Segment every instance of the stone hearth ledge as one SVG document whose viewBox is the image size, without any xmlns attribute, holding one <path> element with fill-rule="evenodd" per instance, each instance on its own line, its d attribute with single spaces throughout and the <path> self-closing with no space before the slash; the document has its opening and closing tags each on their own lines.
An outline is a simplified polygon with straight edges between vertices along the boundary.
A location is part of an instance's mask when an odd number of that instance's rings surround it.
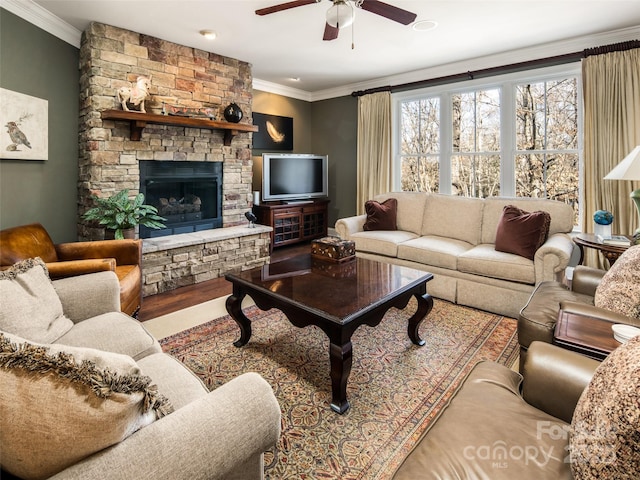
<svg viewBox="0 0 640 480">
<path fill-rule="evenodd" d="M 143 240 L 142 266 L 143 296 L 148 296 L 220 277 L 231 271 L 242 271 L 267 264 L 270 260 L 269 248 L 271 227 L 256 224 L 252 229 L 245 225 L 227 227 L 147 239 Z"/>
<path fill-rule="evenodd" d="M 256 224 L 252 229 L 246 226 L 236 226 L 204 230 L 203 231 L 152 238 L 143 239 L 143 254 L 153 252 L 161 251 L 207 243 L 216 242 L 229 239 L 268 233 L 272 231 L 271 227 Z"/>
</svg>

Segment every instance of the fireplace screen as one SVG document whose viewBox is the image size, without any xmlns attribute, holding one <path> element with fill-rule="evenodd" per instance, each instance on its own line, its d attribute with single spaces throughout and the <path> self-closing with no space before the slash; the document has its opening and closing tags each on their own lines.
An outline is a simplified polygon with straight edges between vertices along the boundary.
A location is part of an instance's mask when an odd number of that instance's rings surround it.
<svg viewBox="0 0 640 480">
<path fill-rule="evenodd" d="M 222 162 L 214 162 L 140 161 L 140 191 L 145 194 L 145 203 L 155 206 L 158 210 L 160 216 L 165 217 L 166 228 L 159 231 L 140 226 L 140 238 L 148 238 L 222 227 Z"/>
</svg>

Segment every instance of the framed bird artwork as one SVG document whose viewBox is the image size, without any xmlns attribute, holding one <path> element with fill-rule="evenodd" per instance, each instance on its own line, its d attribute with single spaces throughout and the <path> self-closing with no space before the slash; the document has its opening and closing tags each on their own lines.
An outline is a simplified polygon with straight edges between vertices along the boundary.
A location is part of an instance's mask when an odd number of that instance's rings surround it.
<svg viewBox="0 0 640 480">
<path fill-rule="evenodd" d="M 48 160 L 48 101 L 35 97 L 6 89 L 0 88 L 0 131 L 0 159 L 35 160 Z"/>
</svg>

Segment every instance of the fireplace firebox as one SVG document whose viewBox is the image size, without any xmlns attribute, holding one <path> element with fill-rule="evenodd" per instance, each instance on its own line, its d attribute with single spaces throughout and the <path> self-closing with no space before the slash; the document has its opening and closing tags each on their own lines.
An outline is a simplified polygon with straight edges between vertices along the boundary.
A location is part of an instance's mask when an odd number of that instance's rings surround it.
<svg viewBox="0 0 640 480">
<path fill-rule="evenodd" d="M 155 206 L 160 216 L 164 217 L 166 228 L 157 230 L 140 226 L 140 238 L 150 238 L 222 227 L 222 201 L 223 177 L 222 162 L 174 161 L 140 161 L 140 190 L 145 196 L 145 203 Z"/>
</svg>

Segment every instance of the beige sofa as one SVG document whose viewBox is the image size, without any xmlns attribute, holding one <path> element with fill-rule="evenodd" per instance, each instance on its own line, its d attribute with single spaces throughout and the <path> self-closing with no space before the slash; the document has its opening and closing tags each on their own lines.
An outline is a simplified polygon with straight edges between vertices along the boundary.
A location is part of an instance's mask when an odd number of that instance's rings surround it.
<svg viewBox="0 0 640 480">
<path fill-rule="evenodd" d="M 560 202 L 542 199 L 497 197 L 482 199 L 436 194 L 405 192 L 395 192 L 375 197 L 380 202 L 392 197 L 397 199 L 397 231 L 363 231 L 366 215 L 339 219 L 334 226 L 340 238 L 354 240 L 358 256 L 426 270 L 434 274 L 434 279 L 427 284 L 429 293 L 438 298 L 516 318 L 536 285 L 543 281 L 561 279 L 573 253 L 573 243 L 569 235 L 573 227 L 574 213 L 570 206 Z M 496 230 L 505 205 L 512 205 L 529 212 L 540 210 L 546 211 L 552 216 L 548 239 L 537 251 L 533 261 L 515 254 L 495 251 Z"/>
<path fill-rule="evenodd" d="M 118 279 L 114 272 L 102 272 L 53 281 L 53 285 L 61 302 L 64 315 L 74 323 L 66 332 L 51 342 L 27 338 L 29 331 L 24 315 L 17 324 L 13 320 L 21 315 L 7 312 L 8 296 L 17 288 L 12 279 L 3 278 L 0 292 L 3 296 L 0 336 L 6 346 L 7 333 L 64 350 L 80 347 L 92 354 L 98 351 L 122 354 L 116 359 L 133 362 L 141 375 L 149 377 L 157 392 L 169 400 L 173 410 L 114 444 L 83 458 L 54 475 L 54 479 L 195 479 L 263 479 L 263 453 L 274 446 L 280 435 L 280 408 L 269 384 L 256 373 L 247 373 L 210 392 L 200 380 L 179 361 L 163 353 L 157 340 L 137 321 L 120 311 Z M 17 408 L 20 399 L 35 397 L 26 391 L 42 381 L 54 381 L 54 375 L 43 375 L 31 383 L 20 383 L 29 376 L 5 363 L 1 369 L 4 393 L 0 393 L 1 441 L 3 470 L 7 469 L 9 442 L 15 442 L 41 413 L 36 406 L 26 405 Z M 40 453 L 52 443 L 45 438 L 45 443 L 39 446 L 37 441 L 25 447 L 30 449 L 26 454 L 12 451 L 14 469 L 21 461 L 26 464 L 25 471 L 31 470 L 30 462 L 47 462 L 52 455 Z M 106 409 L 106 400 L 102 403 L 83 392 L 81 385 L 76 396 L 82 395 L 78 409 L 84 411 L 87 403 L 97 402 L 89 416 L 100 416 Z M 61 386 L 50 393 L 52 397 L 59 394 L 74 395 Z M 71 424 L 80 422 L 81 412 L 70 412 Z M 53 414 L 64 417 L 64 401 Z M 6 384 L 24 386 L 6 392 Z M 114 398 L 116 403 L 127 395 L 117 393 Z M 53 321 L 45 336 L 56 329 Z M 70 449 L 76 447 L 72 441 L 66 443 Z M 1 478 L 12 478 L 4 470 Z M 40 428 L 39 422 L 35 420 L 35 428 Z M 16 431 L 14 438 L 9 430 Z"/>
</svg>

